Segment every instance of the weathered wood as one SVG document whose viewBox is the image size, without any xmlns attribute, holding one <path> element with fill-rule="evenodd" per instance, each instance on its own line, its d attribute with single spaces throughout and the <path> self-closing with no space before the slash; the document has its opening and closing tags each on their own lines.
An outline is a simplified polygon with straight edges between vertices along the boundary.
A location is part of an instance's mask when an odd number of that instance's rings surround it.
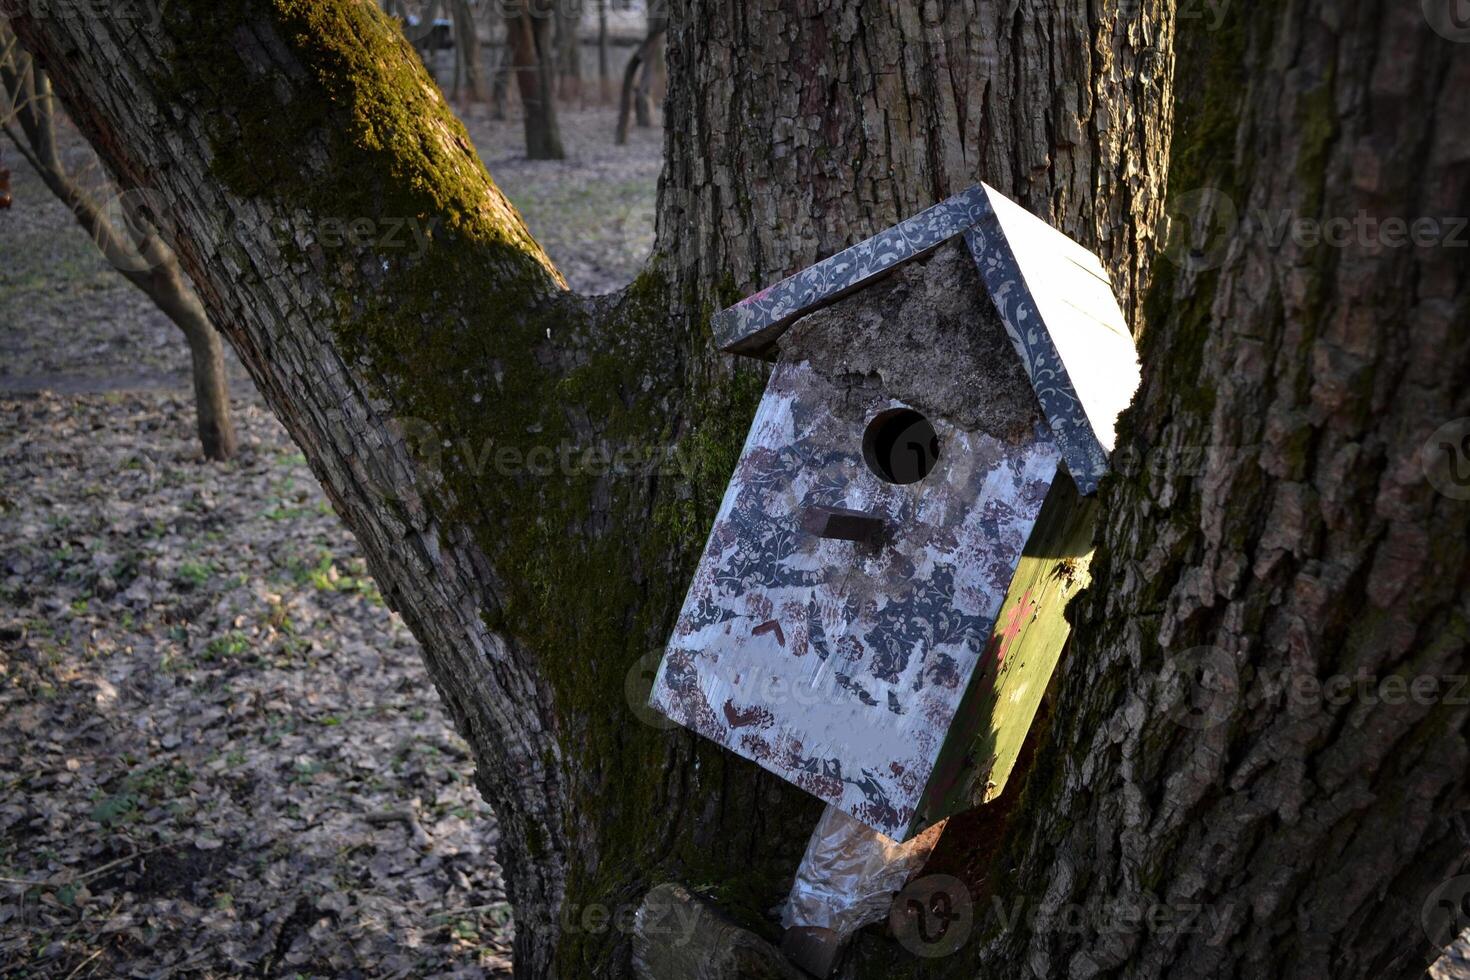
<svg viewBox="0 0 1470 980">
<path fill-rule="evenodd" d="M 1004 791 L 1065 646 L 1070 629 L 1065 617 L 1066 605 L 1088 585 L 1097 503 L 1095 498 L 1081 498 L 1072 480 L 1063 471 L 1052 485 L 1012 579 L 982 661 L 963 699 L 935 767 L 935 778 L 921 808 L 923 823 L 932 823 L 973 806 L 990 803 Z"/>
</svg>

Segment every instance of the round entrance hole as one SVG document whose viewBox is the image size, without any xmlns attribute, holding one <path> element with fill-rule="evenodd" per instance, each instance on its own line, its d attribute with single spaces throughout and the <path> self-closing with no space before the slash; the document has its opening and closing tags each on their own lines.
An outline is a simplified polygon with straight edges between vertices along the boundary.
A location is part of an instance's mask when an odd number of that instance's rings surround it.
<svg viewBox="0 0 1470 980">
<path fill-rule="evenodd" d="M 879 413 L 868 425 L 863 440 L 864 458 L 874 473 L 887 482 L 902 485 L 918 482 L 932 471 L 939 457 L 939 438 L 931 422 L 921 413 L 909 408 L 896 408 Z"/>
</svg>

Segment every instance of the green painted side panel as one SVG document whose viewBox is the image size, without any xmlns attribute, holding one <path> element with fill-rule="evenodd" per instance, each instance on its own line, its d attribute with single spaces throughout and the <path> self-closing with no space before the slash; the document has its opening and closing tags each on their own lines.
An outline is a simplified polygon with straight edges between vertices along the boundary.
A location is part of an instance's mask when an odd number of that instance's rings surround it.
<svg viewBox="0 0 1470 980">
<path fill-rule="evenodd" d="M 1066 604 L 1088 584 L 1093 529 L 1097 511 L 1096 498 L 1081 498 L 1071 478 L 1061 471 L 1046 499 L 1010 585 L 980 667 L 971 680 L 941 752 L 911 831 L 915 832 L 939 820 L 998 797 L 1007 783 L 1070 632 L 1064 614 Z"/>
</svg>

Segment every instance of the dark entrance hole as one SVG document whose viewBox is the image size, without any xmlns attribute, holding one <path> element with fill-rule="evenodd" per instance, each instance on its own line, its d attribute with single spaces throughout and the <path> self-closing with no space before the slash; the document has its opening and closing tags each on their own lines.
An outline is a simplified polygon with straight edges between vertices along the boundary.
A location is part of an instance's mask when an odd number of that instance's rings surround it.
<svg viewBox="0 0 1470 980">
<path fill-rule="evenodd" d="M 939 441 L 937 433 L 930 421 L 919 412 L 907 407 L 880 412 L 868 425 L 863 442 L 864 458 L 874 473 L 887 482 L 903 485 L 919 482 L 932 471 L 939 457 Z"/>
</svg>

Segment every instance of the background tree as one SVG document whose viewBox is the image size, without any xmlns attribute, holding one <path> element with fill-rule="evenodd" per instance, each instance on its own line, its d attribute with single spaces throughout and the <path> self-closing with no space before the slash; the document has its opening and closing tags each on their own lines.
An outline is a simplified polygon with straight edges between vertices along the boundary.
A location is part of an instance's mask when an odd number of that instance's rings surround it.
<svg viewBox="0 0 1470 980">
<path fill-rule="evenodd" d="M 624 71 L 615 141 L 618 145 L 626 144 L 630 113 L 639 127 L 652 126 L 652 91 L 657 77 L 664 68 L 663 50 L 668 29 L 667 3 L 656 3 L 650 7 L 646 35 L 632 55 Z"/>
<path fill-rule="evenodd" d="M 1466 267 L 1451 250 L 1352 244 L 1326 251 L 1265 235 L 1247 208 L 1284 206 L 1295 216 L 1465 214 L 1470 50 L 1430 31 L 1416 5 L 1367 0 L 1346 9 L 1317 0 L 1230 12 L 1224 24 L 1187 20 L 1174 139 L 1175 7 L 1166 2 L 1039 0 L 1018 13 L 981 3 L 681 3 L 671 23 L 667 155 L 653 267 L 617 298 L 573 297 L 480 165 L 464 133 L 376 8 L 356 0 L 179 0 L 142 28 L 88 9 L 69 19 L 18 18 L 19 34 L 41 58 L 66 64 L 60 93 L 119 176 L 178 202 L 180 257 L 364 549 L 386 597 L 420 637 L 430 674 L 476 755 L 479 783 L 503 820 L 503 857 L 517 914 L 517 967 L 527 975 L 622 974 L 629 964 L 626 936 L 582 927 L 588 907 L 637 903 L 656 881 L 684 880 L 757 928 L 784 892 L 819 805 L 688 734 L 640 725 L 624 684 L 664 641 L 761 386 L 708 349 L 709 312 L 983 177 L 1102 254 L 1142 341 L 1146 383 L 1125 424 L 1119 474 L 1103 487 L 1100 549 L 1038 757 L 1002 826 L 1003 857 L 972 869 L 975 886 L 1033 902 L 1141 895 L 1229 907 L 1218 941 L 1151 927 L 988 930 L 950 960 L 920 962 L 869 936 L 844 966 L 846 976 L 1167 973 L 1371 976 L 1420 972 L 1431 950 L 1417 915 L 1442 878 L 1465 869 L 1466 708 L 1442 697 L 1429 704 L 1270 700 L 1281 684 L 1361 668 L 1374 678 L 1464 673 L 1470 509 L 1423 480 L 1419 446 L 1467 406 Z M 1176 198 L 1211 186 L 1244 213 L 1210 269 L 1211 241 L 1189 241 L 1151 282 L 1168 169 Z M 1214 725 L 1182 725 L 1162 679 L 1197 647 L 1219 648 L 1247 686 Z M 313 229 L 341 211 L 438 219 L 424 256 L 322 246 Z M 669 446 L 672 459 L 654 471 L 599 466 L 603 453 Z M 949 859 L 991 852 L 962 822 L 949 829 Z M 1166 451 L 1152 466 L 1128 466 L 1130 447 Z"/>
<path fill-rule="evenodd" d="M 555 36 L 559 81 L 559 97 L 563 102 L 572 103 L 582 98 L 581 25 L 584 13 L 583 0 L 561 0 L 555 6 Z"/>
<path fill-rule="evenodd" d="M 608 45 L 608 0 L 595 0 L 598 19 L 597 50 L 598 56 L 599 90 L 599 101 L 603 104 L 609 103 L 611 96 L 611 76 Z"/>
<path fill-rule="evenodd" d="M 222 341 L 181 269 L 176 255 L 161 238 L 149 212 L 149 196 L 123 193 L 114 200 L 121 206 L 122 229 L 110 219 L 106 208 L 70 175 L 57 149 L 55 112 L 51 84 L 46 72 L 34 70 L 29 56 L 18 48 L 6 23 L 0 19 L 0 117 L 7 136 L 56 197 L 63 202 L 117 272 L 147 295 L 182 333 L 190 350 L 198 435 L 205 458 L 218 461 L 229 460 L 238 448 L 232 420 Z"/>
<path fill-rule="evenodd" d="M 462 70 L 471 101 L 481 102 L 486 100 L 488 95 L 482 70 L 482 48 L 475 10 L 468 0 L 454 0 L 451 4 L 458 66 Z"/>
<path fill-rule="evenodd" d="M 527 157 L 538 160 L 564 159 L 565 154 L 562 144 L 555 103 L 556 58 L 552 43 L 553 8 L 536 0 L 506 0 L 503 11 L 507 44 L 522 103 Z"/>
<path fill-rule="evenodd" d="M 3 147 L 0 147 L 0 209 L 9 209 L 12 205 L 13 201 L 11 189 L 11 171 L 4 166 Z"/>
</svg>

